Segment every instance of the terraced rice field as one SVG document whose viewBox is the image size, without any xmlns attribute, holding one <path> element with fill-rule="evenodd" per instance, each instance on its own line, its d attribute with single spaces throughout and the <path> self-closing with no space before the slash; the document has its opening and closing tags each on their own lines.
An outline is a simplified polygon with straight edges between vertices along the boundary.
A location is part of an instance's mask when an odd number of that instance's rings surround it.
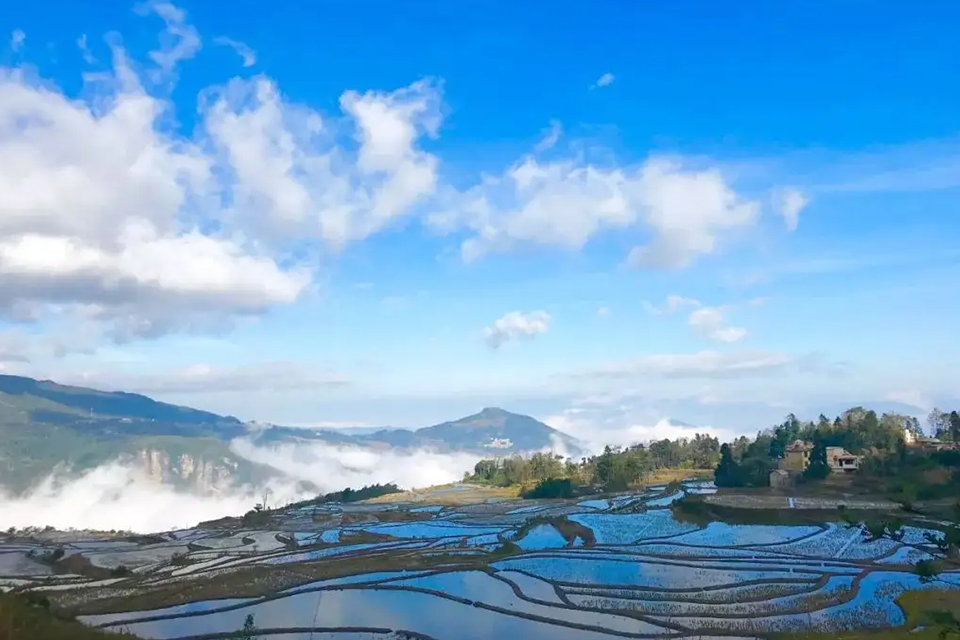
<svg viewBox="0 0 960 640">
<path fill-rule="evenodd" d="M 22 539 L 0 539 L 0 590 L 39 591 L 55 605 L 90 625 L 132 632 L 143 638 L 197 640 L 236 637 L 249 620 L 260 640 L 375 640 L 398 639 L 475 640 L 505 637 L 554 640 L 666 637 L 763 637 L 776 632 L 813 629 L 825 631 L 894 626 L 905 622 L 895 600 L 904 590 L 929 588 L 912 573 L 910 563 L 937 555 L 935 550 L 886 541 L 864 543 L 859 532 L 833 523 L 812 526 L 696 525 L 677 521 L 667 505 L 685 492 L 708 493 L 712 487 L 698 482 L 683 487 L 578 501 L 493 501 L 461 506 L 423 504 L 329 505 L 285 511 L 261 529 L 221 526 L 163 533 L 153 539 L 127 540 L 84 538 L 61 534 Z M 960 572 L 944 574 L 936 587 L 960 587 Z M 923 530 L 910 529 L 905 542 L 924 544 Z M 50 553 L 63 548 L 63 560 L 52 564 Z"/>
</svg>

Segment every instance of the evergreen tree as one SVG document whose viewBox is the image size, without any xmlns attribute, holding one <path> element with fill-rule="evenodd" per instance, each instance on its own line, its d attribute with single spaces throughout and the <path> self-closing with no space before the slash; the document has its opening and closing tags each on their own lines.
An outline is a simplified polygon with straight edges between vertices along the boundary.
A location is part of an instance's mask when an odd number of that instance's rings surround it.
<svg viewBox="0 0 960 640">
<path fill-rule="evenodd" d="M 740 467 L 733 457 L 731 449 L 729 445 L 725 443 L 720 448 L 720 460 L 715 472 L 715 484 L 719 487 L 734 487 L 742 485 L 742 476 Z"/>
<path fill-rule="evenodd" d="M 831 472 L 827 459 L 826 445 L 821 438 L 817 438 L 810 456 L 810 461 L 807 467 L 803 472 L 803 478 L 810 480 L 824 480 Z"/>
</svg>

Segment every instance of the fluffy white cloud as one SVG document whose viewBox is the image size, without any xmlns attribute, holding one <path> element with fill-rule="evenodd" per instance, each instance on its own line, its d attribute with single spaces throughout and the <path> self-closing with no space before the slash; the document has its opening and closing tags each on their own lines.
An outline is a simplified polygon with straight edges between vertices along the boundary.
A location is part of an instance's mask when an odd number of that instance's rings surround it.
<svg viewBox="0 0 960 640">
<path fill-rule="evenodd" d="M 596 88 L 600 88 L 608 86 L 616 80 L 614 73 L 606 72 L 599 77 L 594 86 Z"/>
<path fill-rule="evenodd" d="M 549 329 L 552 318 L 546 311 L 533 311 L 528 313 L 514 311 L 505 314 L 483 330 L 482 334 L 484 339 L 491 348 L 496 349 L 509 341 L 517 339 L 529 339 L 539 334 L 546 333 Z"/>
<path fill-rule="evenodd" d="M 423 487 L 456 481 L 479 460 L 479 456 L 467 454 L 443 454 L 427 451 L 402 452 L 378 451 L 356 447 L 339 447 L 318 443 L 262 447 L 242 438 L 230 444 L 234 453 L 275 470 L 277 477 L 263 485 L 226 488 L 217 495 L 196 495 L 150 480 L 138 466 L 130 462 L 115 461 L 91 470 L 72 480 L 64 473 L 57 471 L 23 496 L 9 496 L 0 488 L 0 528 L 50 525 L 59 528 L 115 529 L 147 533 L 194 526 L 201 521 L 227 516 L 237 516 L 249 510 L 266 493 L 273 505 L 314 497 L 317 493 L 305 491 L 299 481 L 311 482 L 324 492 L 377 483 L 395 482 L 405 488 Z"/>
<path fill-rule="evenodd" d="M 73 310 L 78 321 L 99 322 L 116 340 L 158 336 L 166 332 L 222 330 L 238 315 L 259 314 L 273 306 L 293 303 L 309 288 L 313 273 L 289 253 L 316 239 L 337 247 L 379 231 L 435 189 L 436 159 L 414 147 L 419 135 L 435 135 L 441 118 L 439 86 L 426 80 L 391 93 L 347 91 L 340 100 L 346 118 L 325 120 L 314 111 L 285 102 L 270 79 L 236 80 L 202 94 L 202 124 L 191 139 L 171 127 L 171 104 L 147 90 L 120 47 L 113 44 L 114 72 L 89 75 L 84 100 L 74 99 L 18 70 L 0 69 L 0 316 L 39 319 L 52 310 Z M 140 6 L 141 13 L 155 13 L 166 21 L 160 48 L 150 54 L 163 79 L 200 48 L 200 38 L 181 9 L 163 1 Z M 355 131 L 355 150 L 341 135 Z"/>
<path fill-rule="evenodd" d="M 221 36 L 214 39 L 215 44 L 231 48 L 237 55 L 241 57 L 243 66 L 250 67 L 257 63 L 256 52 L 250 47 L 244 43 L 224 36 Z"/>
<path fill-rule="evenodd" d="M 499 175 L 482 177 L 472 188 L 458 189 L 439 183 L 437 158 L 422 148 L 422 139 L 437 136 L 443 115 L 440 83 L 426 78 L 394 91 L 345 91 L 338 102 L 342 113 L 327 115 L 288 100 L 270 78 L 235 79 L 200 93 L 199 122 L 189 134 L 177 128 L 175 112 L 166 97 L 178 65 L 198 54 L 203 42 L 183 11 L 169 2 L 153 0 L 139 9 L 164 20 L 159 47 L 149 53 L 153 66 L 140 73 L 112 39 L 113 71 L 85 76 L 88 82 L 79 99 L 18 70 L 0 69 L 0 315 L 38 319 L 51 312 L 98 324 L 117 340 L 159 336 L 167 332 L 224 330 L 237 317 L 261 314 L 274 306 L 295 303 L 310 288 L 319 254 L 364 239 L 410 218 L 424 218 L 429 225 L 466 236 L 460 248 L 465 261 L 530 243 L 578 249 L 602 232 L 626 230 L 650 238 L 630 253 L 631 264 L 679 267 L 715 250 L 721 236 L 753 223 L 760 210 L 756 200 L 737 194 L 720 171 L 657 156 L 631 167 L 597 166 L 581 157 L 545 162 L 526 156 Z M 562 131 L 554 121 L 536 149 L 553 147 Z M 236 48 L 250 62 L 241 44 L 221 37 L 216 42 Z M 79 43 L 86 59 L 93 60 L 83 37 Z"/>
<path fill-rule="evenodd" d="M 732 190 L 717 170 L 686 169 L 680 162 L 655 157 L 636 168 L 605 168 L 574 160 L 543 162 L 529 156 L 500 176 L 488 176 L 477 186 L 452 197 L 443 212 L 431 216 L 430 221 L 441 230 L 470 229 L 474 235 L 463 242 L 461 252 L 465 261 L 472 261 L 490 252 L 507 250 L 521 243 L 553 245 L 573 250 L 579 249 L 598 233 L 605 230 L 643 227 L 652 237 L 649 243 L 633 248 L 627 261 L 634 266 L 684 267 L 701 255 L 714 252 L 719 234 L 754 223 L 761 210 L 757 201 L 742 198 Z"/>
<path fill-rule="evenodd" d="M 648 412 L 637 410 L 629 404 L 615 407 L 575 407 L 556 414 L 544 417 L 541 421 L 575 438 L 589 451 L 595 454 L 601 453 L 606 446 L 628 446 L 667 438 L 673 440 L 683 438 L 692 439 L 697 433 L 711 435 L 724 442 L 734 440 L 739 434 L 729 429 L 706 426 L 695 426 L 673 420 L 668 417 L 655 417 Z"/>
<path fill-rule="evenodd" d="M 148 533 L 195 526 L 198 522 L 212 518 L 242 514 L 259 501 L 258 491 L 252 487 L 240 488 L 230 495 L 200 496 L 177 491 L 172 487 L 151 482 L 139 468 L 117 461 L 89 471 L 69 482 L 63 473 L 54 473 L 24 496 L 7 496 L 0 489 L 0 527 L 53 526 L 62 529 L 70 528 L 103 530 L 112 529 Z M 293 482 L 275 492 L 287 499 L 303 497 L 293 492 Z"/>
<path fill-rule="evenodd" d="M 411 451 L 378 450 L 349 446 L 335 446 L 324 443 L 302 443 L 265 447 L 261 447 L 250 441 L 239 439 L 231 443 L 232 450 L 245 458 L 280 471 L 286 481 L 305 481 L 316 485 L 324 492 L 372 484 L 393 482 L 404 488 L 417 488 L 453 482 L 462 479 L 464 472 L 473 468 L 480 456 L 463 453 L 447 454 L 424 450 Z"/>
<path fill-rule="evenodd" d="M 793 231 L 797 229 L 799 222 L 799 214 L 808 204 L 809 200 L 804 193 L 796 189 L 789 188 L 781 191 L 778 195 L 779 206 L 781 215 L 788 230 Z"/>
<path fill-rule="evenodd" d="M 706 339 L 722 342 L 730 343 L 738 341 L 746 336 L 748 332 L 742 327 L 726 326 L 724 319 L 724 309 L 720 307 L 704 307 L 694 310 L 689 317 L 689 324 L 696 335 Z"/>
<path fill-rule="evenodd" d="M 274 83 L 267 78 L 259 77 L 249 81 L 236 79 L 210 95 L 204 108 L 205 128 L 231 175 L 226 190 L 233 216 L 260 237 L 274 239 L 320 239 L 336 247 L 380 231 L 396 219 L 413 213 L 412 207 L 435 190 L 437 159 L 415 147 L 421 135 L 435 135 L 440 121 L 440 93 L 438 84 L 424 80 L 393 92 L 344 93 L 339 104 L 352 121 L 358 148 L 356 155 L 339 144 L 338 129 L 343 127 L 334 118 L 328 123 L 318 112 L 285 102 Z"/>
<path fill-rule="evenodd" d="M 48 303 L 84 306 L 86 314 L 112 322 L 119 335 L 151 335 L 190 324 L 209 312 L 258 313 L 271 305 L 293 302 L 308 284 L 310 274 L 301 270 L 286 270 L 236 237 L 205 235 L 182 212 L 209 188 L 211 164 L 193 143 L 164 135 L 156 129 L 166 107 L 129 79 L 122 52 L 117 50 L 118 79 L 128 84 L 95 105 L 72 100 L 45 86 L 28 82 L 22 74 L 0 70 L 0 312 L 9 313 L 15 305 Z"/>
</svg>

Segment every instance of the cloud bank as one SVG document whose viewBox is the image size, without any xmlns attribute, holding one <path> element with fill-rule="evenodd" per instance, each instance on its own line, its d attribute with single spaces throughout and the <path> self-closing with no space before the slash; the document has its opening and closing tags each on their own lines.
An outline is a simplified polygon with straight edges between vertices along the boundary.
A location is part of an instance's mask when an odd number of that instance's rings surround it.
<svg viewBox="0 0 960 640">
<path fill-rule="evenodd" d="M 193 526 L 202 521 L 243 514 L 268 495 L 268 505 L 273 506 L 316 497 L 316 492 L 305 490 L 305 483 L 311 483 L 322 493 L 377 483 L 395 482 L 403 488 L 423 487 L 457 481 L 480 460 L 478 456 L 466 454 L 441 454 L 429 451 L 404 452 L 333 446 L 321 443 L 301 443 L 264 447 L 243 438 L 231 443 L 231 449 L 241 457 L 273 469 L 277 477 L 260 485 L 224 487 L 217 495 L 201 495 L 156 482 L 146 477 L 141 469 L 128 462 L 116 461 L 74 476 L 59 469 L 23 495 L 13 496 L 0 490 L 0 529 L 51 526 L 60 529 L 126 530 L 141 533 L 151 533 Z"/>
</svg>

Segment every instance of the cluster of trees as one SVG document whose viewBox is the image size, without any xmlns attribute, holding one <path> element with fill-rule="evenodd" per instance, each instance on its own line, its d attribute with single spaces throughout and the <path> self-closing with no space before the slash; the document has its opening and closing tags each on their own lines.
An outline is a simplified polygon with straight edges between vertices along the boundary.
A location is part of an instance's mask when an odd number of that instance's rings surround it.
<svg viewBox="0 0 960 640">
<path fill-rule="evenodd" d="M 346 503 L 366 500 L 385 495 L 399 493 L 402 491 L 395 483 L 387 483 L 385 484 L 376 484 L 364 486 L 359 489 L 353 489 L 348 487 L 343 490 L 326 494 L 317 498 L 317 503 L 327 503 L 331 502 Z"/>
<path fill-rule="evenodd" d="M 821 414 L 816 421 L 802 421 L 790 413 L 782 423 L 760 433 L 753 439 L 741 437 L 722 447 L 720 461 L 714 475 L 718 486 L 734 487 L 743 486 L 766 486 L 769 482 L 769 474 L 784 456 L 787 447 L 791 442 L 799 440 L 813 444 L 808 465 L 802 477 L 807 480 L 820 480 L 831 474 L 825 448 L 832 446 L 842 447 L 853 454 L 865 456 L 863 470 L 868 474 L 892 476 L 891 463 L 899 458 L 902 464 L 908 456 L 904 446 L 904 433 L 908 431 L 921 438 L 924 434 L 918 418 L 894 413 L 879 414 L 859 406 L 847 410 L 832 420 Z M 948 413 L 933 409 L 927 419 L 929 431 L 944 441 L 960 442 L 960 415 L 955 411 Z M 913 457 L 922 464 L 924 459 L 936 463 L 942 455 Z"/>
<path fill-rule="evenodd" d="M 636 484 L 654 471 L 664 468 L 708 469 L 716 465 L 719 458 L 720 444 L 718 439 L 705 434 L 696 434 L 692 439 L 664 440 L 624 447 L 607 447 L 602 454 L 575 461 L 550 453 L 536 453 L 527 458 L 519 456 L 482 460 L 475 465 L 473 473 L 467 473 L 463 481 L 501 486 L 536 484 L 539 498 L 541 493 L 572 492 L 576 486 L 599 487 L 606 491 L 620 491 Z M 569 483 L 546 484 L 549 480 L 568 479 Z"/>
<path fill-rule="evenodd" d="M 960 413 L 955 410 L 948 413 L 935 408 L 928 414 L 927 421 L 930 435 L 943 441 L 949 442 L 960 443 Z"/>
<path fill-rule="evenodd" d="M 826 452 L 826 447 L 839 446 L 853 454 L 865 456 L 868 469 L 902 450 L 905 430 L 922 437 L 924 433 L 918 418 L 895 413 L 881 414 L 856 406 L 831 419 L 824 415 L 813 421 L 803 421 L 790 413 L 782 423 L 758 433 L 754 438 L 740 437 L 722 447 L 716 437 L 697 433 L 693 439 L 662 440 L 625 447 L 607 447 L 602 454 L 576 461 L 548 453 L 538 453 L 526 458 L 519 456 L 480 460 L 471 473 L 466 473 L 463 481 L 501 486 L 520 485 L 537 486 L 536 491 L 552 493 L 575 491 L 580 485 L 617 492 L 636 484 L 658 469 L 703 469 L 716 467 L 715 478 L 719 486 L 768 486 L 771 471 L 777 467 L 790 443 L 799 440 L 812 443 L 811 460 L 803 476 L 810 480 L 822 479 L 830 473 Z M 928 432 L 945 441 L 960 442 L 960 415 L 955 411 L 948 413 L 934 409 L 927 418 Z M 555 479 L 567 479 L 569 483 L 546 483 Z"/>
</svg>

